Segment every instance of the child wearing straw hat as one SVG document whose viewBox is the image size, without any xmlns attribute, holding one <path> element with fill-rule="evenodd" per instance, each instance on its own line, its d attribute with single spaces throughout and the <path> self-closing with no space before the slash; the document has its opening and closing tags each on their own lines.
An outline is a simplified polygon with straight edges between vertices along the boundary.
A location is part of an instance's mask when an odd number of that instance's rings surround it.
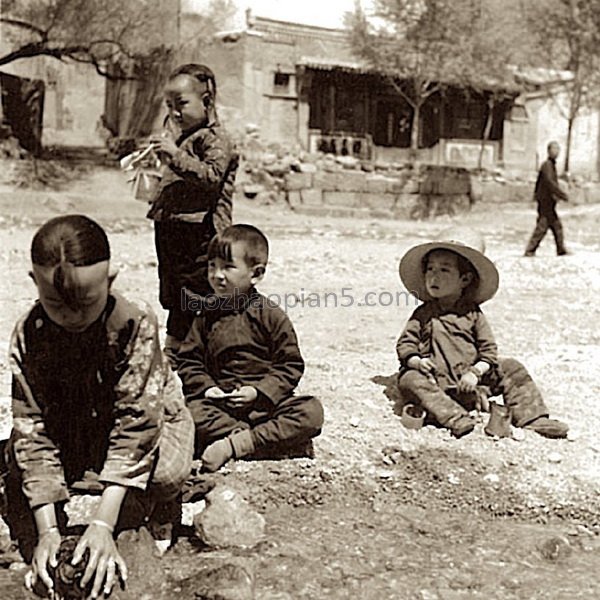
<svg viewBox="0 0 600 600">
<path fill-rule="evenodd" d="M 499 286 L 499 276 L 495 264 L 484 255 L 485 247 L 483 238 L 472 229 L 455 227 L 444 232 L 438 241 L 421 244 L 409 249 L 400 262 L 400 277 L 407 290 L 423 302 L 410 317 L 397 343 L 397 352 L 400 363 L 399 385 L 402 395 L 423 407 L 438 424 L 450 430 L 453 436 L 459 438 L 473 431 L 476 421 L 468 412 L 477 406 L 488 408 L 488 396 L 503 395 L 513 424 L 519 427 L 527 427 L 549 437 L 565 437 L 569 428 L 564 424 L 549 417 L 542 396 L 524 366 L 514 359 L 499 359 L 493 333 L 480 305 L 494 296 Z"/>
</svg>

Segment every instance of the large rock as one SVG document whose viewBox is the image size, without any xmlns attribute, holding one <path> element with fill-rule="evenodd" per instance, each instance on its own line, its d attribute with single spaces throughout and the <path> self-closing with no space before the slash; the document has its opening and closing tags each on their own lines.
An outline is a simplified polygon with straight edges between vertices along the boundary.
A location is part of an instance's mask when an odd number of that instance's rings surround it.
<svg viewBox="0 0 600 600">
<path fill-rule="evenodd" d="M 129 530 L 121 533 L 117 540 L 117 547 L 127 566 L 128 576 L 126 584 L 122 586 L 119 581 L 114 585 L 111 600 L 158 600 L 164 597 L 167 583 L 165 572 L 153 539 L 147 529 L 142 528 L 138 530 Z M 62 539 L 56 568 L 50 568 L 50 575 L 53 580 L 56 592 L 65 600 L 87 599 L 94 581 L 89 582 L 84 590 L 80 585 L 87 563 L 88 553 L 84 554 L 84 558 L 76 567 L 71 564 L 74 551 L 80 539 L 80 535 L 70 535 Z M 39 580 L 35 590 L 38 596 L 47 597 L 45 586 Z"/>
<path fill-rule="evenodd" d="M 166 573 L 155 543 L 149 531 L 145 528 L 137 530 L 128 530 L 121 533 L 117 540 L 117 547 L 128 568 L 128 577 L 125 589 L 111 595 L 114 600 L 155 600 L 162 597 L 165 591 L 167 582 Z"/>
<path fill-rule="evenodd" d="M 345 171 L 336 175 L 336 191 L 349 192 L 362 192 L 366 190 L 366 175 L 361 171 Z"/>
<path fill-rule="evenodd" d="M 313 177 L 311 173 L 304 172 L 302 173 L 290 173 L 286 175 L 285 180 L 285 188 L 290 191 L 293 191 L 305 189 L 310 189 L 312 186 L 312 177 Z"/>
<path fill-rule="evenodd" d="M 265 519 L 256 511 L 236 492 L 224 486 L 218 486 L 206 496 L 207 508 L 194 517 L 194 526 L 198 537 L 207 545 L 214 548 L 223 548 L 234 547 L 249 548 L 253 547 L 265 539 Z"/>
</svg>

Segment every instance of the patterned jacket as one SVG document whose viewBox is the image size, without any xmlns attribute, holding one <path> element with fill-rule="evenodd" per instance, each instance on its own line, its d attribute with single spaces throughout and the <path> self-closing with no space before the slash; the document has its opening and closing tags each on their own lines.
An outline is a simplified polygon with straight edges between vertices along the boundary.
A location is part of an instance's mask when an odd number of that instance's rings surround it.
<svg viewBox="0 0 600 600">
<path fill-rule="evenodd" d="M 179 150 L 163 168 L 163 175 L 147 217 L 157 221 L 172 219 L 200 223 L 211 217 L 216 231 L 220 232 L 232 223 L 232 199 L 239 158 L 234 145 L 220 124 L 216 121 L 185 136 L 180 136 L 176 142 Z"/>
<path fill-rule="evenodd" d="M 32 508 L 69 498 L 68 486 L 89 471 L 98 472 L 100 482 L 141 489 L 146 488 L 159 446 L 161 453 L 177 451 L 175 447 L 162 448 L 161 441 L 169 428 L 189 427 L 191 420 L 178 385 L 160 349 L 156 316 L 147 305 L 132 302 L 117 294 L 111 294 L 104 315 L 83 334 L 70 334 L 50 320 L 39 302 L 16 323 L 11 341 L 9 358 L 13 376 L 12 396 L 13 426 L 12 437 L 16 463 L 22 474 L 23 490 Z"/>
</svg>

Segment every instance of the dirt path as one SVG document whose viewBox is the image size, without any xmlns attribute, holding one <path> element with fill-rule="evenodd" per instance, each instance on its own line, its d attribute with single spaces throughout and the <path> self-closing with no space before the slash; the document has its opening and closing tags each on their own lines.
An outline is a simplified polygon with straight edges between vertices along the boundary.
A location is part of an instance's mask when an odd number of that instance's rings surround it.
<svg viewBox="0 0 600 600">
<path fill-rule="evenodd" d="M 557 260 L 552 254 L 551 239 L 545 241 L 537 259 L 522 259 L 523 245 L 535 221 L 531 206 L 481 207 L 458 219 L 484 231 L 489 253 L 501 272 L 501 291 L 485 307 L 503 355 L 517 357 L 526 364 L 538 382 L 554 415 L 569 422 L 577 435 L 575 441 L 550 441 L 528 432 L 523 441 L 490 441 L 480 429 L 460 442 L 431 427 L 416 433 L 403 430 L 393 409 L 393 375 L 396 370 L 395 341 L 414 305 L 403 293 L 397 274 L 398 259 L 411 244 L 430 237 L 452 221 L 447 218 L 425 223 L 303 217 L 282 209 L 239 202 L 235 220 L 255 223 L 270 236 L 272 257 L 262 291 L 282 298 L 296 327 L 307 366 L 301 389 L 321 397 L 326 409 L 326 428 L 316 443 L 317 460 L 236 464 L 225 477 L 267 516 L 269 540 L 247 558 L 255 565 L 259 598 L 441 598 L 600 598 L 600 586 L 590 574 L 599 571 L 600 507 L 596 498 L 600 479 L 600 413 L 594 408 L 598 397 L 600 248 L 597 232 L 600 206 L 563 207 L 566 236 L 575 255 Z M 29 242 L 37 224 L 59 212 L 85 211 L 108 226 L 116 264 L 121 268 L 117 287 L 150 300 L 164 322 L 157 300 L 156 267 L 151 226 L 144 220 L 144 206 L 126 197 L 127 191 L 116 175 L 97 174 L 63 194 L 1 194 L 0 250 L 0 337 L 7 343 L 12 325 L 33 299 L 35 290 L 27 277 Z M 0 356 L 0 416 L 7 426 L 9 379 L 5 356 Z M 192 550 L 188 561 L 178 558 L 172 569 L 193 568 Z M 558 537 L 554 561 L 551 545 L 542 552 L 544 542 Z"/>
</svg>

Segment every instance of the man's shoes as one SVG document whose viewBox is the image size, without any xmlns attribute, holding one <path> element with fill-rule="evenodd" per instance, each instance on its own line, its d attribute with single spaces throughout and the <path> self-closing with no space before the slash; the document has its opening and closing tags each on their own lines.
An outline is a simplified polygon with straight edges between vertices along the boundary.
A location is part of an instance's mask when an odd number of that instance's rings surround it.
<svg viewBox="0 0 600 600">
<path fill-rule="evenodd" d="M 470 433 L 474 430 L 475 424 L 475 420 L 471 416 L 467 415 L 462 415 L 457 418 L 452 420 L 452 422 L 448 424 L 452 436 L 458 439 Z"/>
<path fill-rule="evenodd" d="M 535 252 L 530 251 L 526 251 L 523 256 L 526 257 L 533 257 L 535 256 Z"/>
<path fill-rule="evenodd" d="M 567 256 L 572 255 L 572 252 L 571 252 L 567 250 L 562 250 L 557 252 L 557 256 Z"/>
<path fill-rule="evenodd" d="M 545 417 L 539 417 L 523 427 L 526 429 L 532 430 L 545 437 L 556 439 L 561 439 L 566 438 L 569 430 L 568 425 L 558 420 Z"/>
</svg>

